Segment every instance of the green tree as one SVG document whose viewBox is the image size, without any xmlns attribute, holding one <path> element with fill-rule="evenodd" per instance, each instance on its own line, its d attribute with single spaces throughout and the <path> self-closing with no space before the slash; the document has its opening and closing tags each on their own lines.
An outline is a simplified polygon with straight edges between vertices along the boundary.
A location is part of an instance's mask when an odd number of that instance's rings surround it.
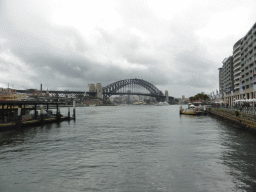
<svg viewBox="0 0 256 192">
<path fill-rule="evenodd" d="M 189 98 L 190 101 L 192 102 L 198 100 L 202 100 L 200 101 L 206 102 L 206 101 L 211 99 L 209 97 L 206 93 L 205 95 L 202 91 L 202 93 L 199 93 L 194 96 L 190 97 Z"/>
</svg>

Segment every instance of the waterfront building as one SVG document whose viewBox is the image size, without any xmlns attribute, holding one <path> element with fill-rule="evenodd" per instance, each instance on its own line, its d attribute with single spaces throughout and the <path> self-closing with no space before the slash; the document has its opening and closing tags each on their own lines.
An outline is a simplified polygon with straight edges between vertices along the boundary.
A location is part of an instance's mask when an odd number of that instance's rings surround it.
<svg viewBox="0 0 256 192">
<path fill-rule="evenodd" d="M 220 71 L 221 75 L 220 76 L 221 81 L 220 88 L 220 93 L 222 97 L 223 99 L 224 97 L 225 102 L 230 104 L 232 96 L 233 96 L 234 79 L 233 74 L 233 56 L 229 56 L 229 57 L 224 59 L 222 63 L 223 63 L 223 65 Z"/>
<path fill-rule="evenodd" d="M 219 72 L 219 94 L 221 89 L 222 91 L 223 83 L 223 79 L 222 72 L 222 68 L 218 68 Z M 218 94 L 217 92 L 216 94 Z"/>
<path fill-rule="evenodd" d="M 244 94 L 243 95 L 242 94 L 243 98 L 252 99 L 254 94 L 253 85 L 253 73 L 255 69 L 256 65 L 255 63 L 256 59 L 256 22 L 254 25 L 244 37 L 241 41 L 241 49 L 240 47 L 241 52 L 240 55 L 241 55 L 240 59 L 241 63 L 241 79 L 243 87 Z"/>
<path fill-rule="evenodd" d="M 134 95 L 133 98 L 135 101 L 139 101 L 140 99 L 138 95 Z"/>
<path fill-rule="evenodd" d="M 26 95 L 31 97 L 32 95 L 32 97 L 38 95 L 40 95 L 40 91 L 36 89 L 27 89 L 26 91 Z"/>
<path fill-rule="evenodd" d="M 241 98 L 237 97 L 239 93 L 239 88 L 241 87 L 239 87 L 241 75 L 241 59 L 240 61 L 241 55 L 241 39 L 237 41 L 233 47 L 233 67 L 234 83 L 234 95 L 235 99 L 239 99 Z"/>
<path fill-rule="evenodd" d="M 248 99 L 255 98 L 253 86 L 253 73 L 256 69 L 256 22 L 252 27 L 247 33 L 247 34 L 235 43 L 233 47 L 233 55 L 223 60 L 223 64 L 222 68 L 219 68 L 219 93 L 223 93 L 222 97 L 229 105 L 233 105 L 235 100 Z"/>
</svg>

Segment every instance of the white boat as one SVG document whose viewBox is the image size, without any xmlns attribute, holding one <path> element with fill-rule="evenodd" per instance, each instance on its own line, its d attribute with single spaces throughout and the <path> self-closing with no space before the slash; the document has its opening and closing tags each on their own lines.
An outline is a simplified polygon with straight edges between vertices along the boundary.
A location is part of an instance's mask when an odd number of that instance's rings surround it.
<svg viewBox="0 0 256 192">
<path fill-rule="evenodd" d="M 163 106 L 163 102 L 158 102 L 160 103 L 155 104 L 155 106 Z"/>
<path fill-rule="evenodd" d="M 168 104 L 169 106 L 169 103 L 165 101 L 164 103 L 163 101 L 163 105 L 167 106 Z"/>
<path fill-rule="evenodd" d="M 166 102 L 160 102 L 154 105 L 159 106 L 165 106 L 169 105 L 168 102 L 164 101 Z"/>
</svg>

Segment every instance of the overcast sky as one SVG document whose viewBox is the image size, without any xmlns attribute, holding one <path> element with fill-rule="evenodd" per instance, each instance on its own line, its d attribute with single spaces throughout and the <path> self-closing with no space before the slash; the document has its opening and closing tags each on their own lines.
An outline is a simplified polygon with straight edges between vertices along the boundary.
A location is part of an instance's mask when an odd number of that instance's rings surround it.
<svg viewBox="0 0 256 192">
<path fill-rule="evenodd" d="M 153 84 L 162 91 L 168 90 L 170 96 L 179 97 L 183 95 L 189 97 L 201 92 L 209 93 L 218 89 L 218 68 L 222 66 L 222 61 L 232 54 L 233 45 L 246 34 L 256 21 L 256 0 L 243 1 L 239 0 L 153 0 L 116 0 L 111 1 L 105 0 L 82 1 L 70 0 L 41 0 L 0 0 L 0 87 L 11 87 L 17 89 L 40 88 L 40 84 L 43 84 L 43 90 L 75 90 L 88 91 L 88 83 L 100 83 L 104 86 L 120 80 L 137 78 L 145 80 Z"/>
</svg>

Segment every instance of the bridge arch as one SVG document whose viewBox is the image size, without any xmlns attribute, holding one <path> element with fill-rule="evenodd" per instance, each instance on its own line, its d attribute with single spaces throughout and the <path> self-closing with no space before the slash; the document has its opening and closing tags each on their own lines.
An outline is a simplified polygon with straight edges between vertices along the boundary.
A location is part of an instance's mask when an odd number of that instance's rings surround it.
<svg viewBox="0 0 256 192">
<path fill-rule="evenodd" d="M 105 101 L 112 95 L 116 94 L 118 90 L 119 90 L 128 85 L 132 84 L 136 84 L 141 86 L 148 90 L 150 92 L 150 96 L 162 98 L 164 95 L 161 91 L 152 84 L 142 79 L 138 79 L 134 78 L 136 79 L 127 79 L 118 81 L 111 84 L 107 86 L 102 88 L 103 98 L 104 102 Z"/>
</svg>

